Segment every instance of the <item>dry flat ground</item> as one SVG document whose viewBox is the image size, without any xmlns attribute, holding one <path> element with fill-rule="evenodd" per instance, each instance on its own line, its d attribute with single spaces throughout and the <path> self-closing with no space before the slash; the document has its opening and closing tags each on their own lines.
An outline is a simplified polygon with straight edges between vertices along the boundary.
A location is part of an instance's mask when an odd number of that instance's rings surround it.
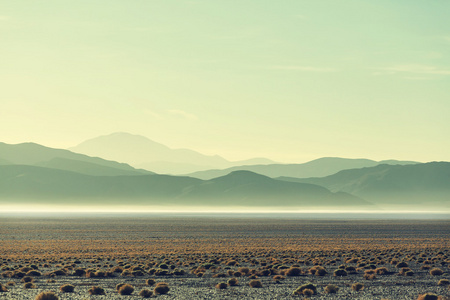
<svg viewBox="0 0 450 300">
<path fill-rule="evenodd" d="M 144 288 L 154 292 L 155 285 L 147 279 L 168 283 L 168 294 L 153 294 L 151 298 L 170 299 L 407 299 L 417 299 L 420 294 L 431 292 L 449 300 L 450 259 L 449 240 L 450 224 L 449 220 L 309 220 L 274 218 L 215 218 L 203 216 L 183 217 L 179 216 L 117 217 L 92 216 L 84 218 L 0 218 L 0 291 L 0 299 L 34 299 L 41 291 L 53 291 L 62 299 L 143 299 L 139 294 Z M 130 284 L 134 289 L 130 295 L 119 295 L 115 287 L 122 283 Z M 102 287 L 106 295 L 91 295 L 87 292 L 93 285 Z M 60 287 L 66 284 L 74 285 L 74 291 L 69 293 L 60 292 Z M 261 282 L 260 288 L 248 286 L 252 279 Z M 364 287 L 357 292 L 351 288 L 354 283 L 361 283 Z M 336 293 L 327 293 L 326 288 L 335 284 Z M 231 278 L 237 278 L 237 285 L 227 285 Z M 312 284 L 306 289 L 296 290 L 307 282 Z M 224 289 L 215 286 L 222 281 Z"/>
</svg>

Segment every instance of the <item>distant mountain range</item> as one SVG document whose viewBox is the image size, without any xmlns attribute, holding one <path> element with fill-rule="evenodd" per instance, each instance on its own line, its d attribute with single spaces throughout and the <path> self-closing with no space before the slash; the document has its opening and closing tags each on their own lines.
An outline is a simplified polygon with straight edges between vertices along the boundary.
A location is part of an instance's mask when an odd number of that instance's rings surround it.
<svg viewBox="0 0 450 300">
<path fill-rule="evenodd" d="M 207 181 L 187 177 L 163 175 L 119 176 L 91 176 L 73 172 L 40 167 L 21 165 L 7 165 L 0 167 L 0 197 L 1 201 L 26 202 L 32 199 L 34 203 L 45 203 L 71 204 L 76 203 L 103 204 L 152 205 L 215 206 L 286 207 L 340 207 L 353 206 L 370 207 L 371 204 L 357 197 L 344 193 L 333 193 L 322 187 L 309 184 L 288 182 L 274 179 L 250 172 L 238 171 L 222 177 Z"/>
<path fill-rule="evenodd" d="M 274 178 L 282 176 L 299 178 L 320 177 L 331 175 L 336 173 L 342 170 L 375 166 L 381 164 L 401 165 L 416 164 L 419 162 L 407 161 L 388 160 L 382 161 L 375 161 L 367 159 L 352 159 L 332 157 L 327 157 L 300 164 L 277 164 L 255 165 L 244 165 L 218 170 L 208 170 L 191 173 L 185 175 L 201 179 L 209 179 L 225 175 L 231 172 L 239 170 L 245 170 L 268 176 Z"/>
<path fill-rule="evenodd" d="M 217 155 L 211 156 L 187 149 L 173 149 L 142 136 L 119 132 L 91 139 L 69 149 L 74 152 L 81 153 L 91 156 L 96 156 L 116 161 L 127 163 L 137 168 L 143 168 L 161 174 L 185 174 L 201 170 L 205 170 L 219 168 L 227 168 L 232 166 L 250 164 L 265 164 L 274 163 L 273 161 L 265 158 L 255 158 L 243 161 L 231 162 Z"/>
<path fill-rule="evenodd" d="M 132 167 L 127 164 L 115 162 L 96 157 L 90 157 L 86 155 L 71 152 L 67 150 L 50 148 L 34 143 L 25 143 L 13 145 L 0 142 L 0 165 L 6 165 L 10 164 L 40 166 L 76 172 L 88 175 L 108 176 L 127 175 L 131 175 L 154 174 L 146 170 L 139 170 Z"/>
<path fill-rule="evenodd" d="M 278 179 L 291 182 L 308 183 L 322 186 L 333 192 L 345 192 L 362 198 L 376 204 L 391 204 L 403 205 L 407 209 L 408 205 L 417 204 L 427 207 L 431 206 L 450 209 L 450 162 L 432 162 L 427 163 L 410 165 L 390 165 L 384 164 L 373 167 L 344 170 L 333 175 L 320 178 L 299 178 L 279 177 Z"/>
<path fill-rule="evenodd" d="M 255 207 L 268 207 L 342 209 L 388 209 L 393 207 L 404 210 L 414 209 L 450 211 L 450 162 L 417 163 L 406 161 L 384 161 L 390 164 L 363 159 L 323 158 L 303 164 L 283 165 L 277 164 L 236 167 L 235 169 L 248 168 L 252 170 L 219 170 L 221 176 L 205 179 L 183 176 L 160 175 L 144 170 L 134 168 L 129 165 L 76 153 L 67 150 L 50 148 L 32 143 L 12 145 L 0 143 L 0 203 L 37 203 L 127 205 L 176 206 Z M 302 178 L 290 177 L 293 174 L 300 177 L 318 173 L 317 177 Z M 218 170 L 212 170 L 208 177 L 217 174 Z M 265 175 L 256 173 L 253 170 L 269 173 Z"/>
</svg>

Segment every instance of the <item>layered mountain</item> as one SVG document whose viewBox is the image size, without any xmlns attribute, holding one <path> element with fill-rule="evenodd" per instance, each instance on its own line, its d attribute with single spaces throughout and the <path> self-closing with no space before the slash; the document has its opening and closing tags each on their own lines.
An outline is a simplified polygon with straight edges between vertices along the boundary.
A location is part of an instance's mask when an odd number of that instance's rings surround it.
<svg viewBox="0 0 450 300">
<path fill-rule="evenodd" d="M 32 143 L 13 144 L 0 143 L 0 165 L 23 165 L 42 166 L 50 168 L 71 171 L 89 175 L 103 175 L 107 176 L 126 175 L 131 175 L 154 174 L 145 170 L 138 170 L 127 164 L 110 161 L 96 157 L 90 157 L 86 155 L 71 152 L 67 150 L 50 148 L 38 144 Z"/>
<path fill-rule="evenodd" d="M 322 177 L 330 175 L 346 169 L 350 169 L 375 166 L 381 164 L 404 165 L 413 164 L 417 164 L 417 162 L 409 161 L 399 161 L 395 160 L 383 161 L 377 161 L 366 159 L 353 159 L 333 157 L 324 157 L 306 163 L 298 164 L 274 164 L 244 165 L 218 170 L 209 170 L 191 173 L 186 175 L 201 179 L 209 179 L 225 175 L 238 170 L 244 170 L 254 172 L 274 178 L 282 176 L 289 177 L 303 178 L 312 177 Z"/>
<path fill-rule="evenodd" d="M 378 204 L 401 204 L 407 209 L 409 205 L 415 204 L 432 205 L 449 208 L 450 202 L 450 162 L 431 162 L 427 163 L 410 165 L 390 165 L 384 164 L 373 167 L 345 170 L 339 172 L 333 175 L 320 178 L 293 178 L 281 177 L 277 179 L 291 182 L 308 183 L 322 186 L 334 192 L 346 192 Z"/>
<path fill-rule="evenodd" d="M 262 164 L 273 163 L 273 161 L 263 158 L 256 158 L 245 161 L 231 162 L 217 155 L 212 156 L 203 154 L 189 149 L 173 149 L 142 136 L 125 133 L 113 133 L 113 134 L 97 137 L 86 141 L 76 146 L 68 149 L 75 152 L 82 153 L 91 156 L 98 156 L 103 158 L 121 162 L 125 162 L 137 168 L 142 168 L 163 174 L 184 174 L 200 170 L 205 170 L 219 168 L 225 168 L 242 164 Z"/>
<path fill-rule="evenodd" d="M 109 204 L 146 205 L 222 206 L 285 207 L 347 207 L 351 206 L 371 207 L 371 204 L 357 197 L 344 193 L 332 193 L 325 188 L 309 184 L 281 181 L 250 172 L 234 172 L 226 176 L 206 181 L 188 177 L 161 175 L 118 176 L 92 176 L 73 172 L 33 166 L 19 165 L 0 166 L 0 201 L 4 203 L 11 202 L 56 203 L 62 204 L 97 203 Z"/>
</svg>

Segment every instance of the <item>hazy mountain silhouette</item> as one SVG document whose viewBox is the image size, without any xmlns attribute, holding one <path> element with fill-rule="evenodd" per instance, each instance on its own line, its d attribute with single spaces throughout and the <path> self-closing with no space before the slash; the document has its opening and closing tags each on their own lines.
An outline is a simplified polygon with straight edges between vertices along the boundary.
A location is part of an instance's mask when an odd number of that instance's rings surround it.
<svg viewBox="0 0 450 300">
<path fill-rule="evenodd" d="M 358 168 L 375 166 L 382 163 L 399 164 L 405 165 L 408 164 L 415 164 L 418 162 L 406 161 L 400 161 L 392 160 L 379 162 L 367 159 L 352 159 L 332 157 L 324 157 L 306 163 L 298 164 L 279 164 L 257 165 L 242 165 L 220 170 L 209 170 L 191 173 L 186 175 L 201 179 L 209 179 L 225 175 L 237 170 L 247 170 L 274 178 L 282 176 L 303 178 L 312 177 L 321 177 L 330 175 L 346 169 Z"/>
<path fill-rule="evenodd" d="M 92 156 L 96 156 L 121 162 L 126 162 L 137 168 L 142 168 L 163 174 L 184 174 L 200 170 L 204 170 L 216 168 L 226 168 L 236 164 L 273 163 L 273 161 L 262 158 L 257 158 L 246 161 L 242 161 L 234 163 L 227 160 L 217 155 L 211 156 L 187 149 L 172 149 L 162 144 L 153 141 L 143 136 L 120 132 L 94 138 L 86 141 L 76 146 L 68 149 L 75 152 Z"/>
<path fill-rule="evenodd" d="M 207 181 L 188 177 L 163 175 L 115 176 L 93 176 L 67 171 L 33 166 L 19 165 L 0 166 L 0 201 L 5 202 L 10 201 L 19 202 L 75 204 L 84 203 L 125 204 L 168 205 L 243 206 L 295 206 L 299 207 L 308 206 L 320 207 L 329 206 L 337 207 L 346 206 L 372 206 L 368 202 L 345 193 L 333 193 L 322 187 L 301 183 L 294 183 L 276 180 L 250 172 L 235 172 L 226 176 Z"/>
<path fill-rule="evenodd" d="M 25 143 L 13 145 L 11 144 L 0 143 L 0 159 L 6 162 L 2 164 L 32 165 L 43 166 L 82 173 L 92 175 L 129 175 L 152 174 L 152 172 L 142 170 L 138 170 L 126 164 L 106 160 L 96 157 L 91 157 L 62 149 L 56 149 L 47 147 L 33 143 Z"/>
<path fill-rule="evenodd" d="M 373 167 L 345 170 L 339 172 L 333 175 L 321 178 L 292 178 L 280 177 L 279 179 L 292 182 L 296 182 L 316 184 L 335 192 L 340 191 L 350 193 L 368 200 L 375 203 L 394 204 L 442 204 L 448 208 L 450 204 L 450 162 L 431 162 L 427 163 L 410 165 L 390 165 L 384 164 Z"/>
</svg>

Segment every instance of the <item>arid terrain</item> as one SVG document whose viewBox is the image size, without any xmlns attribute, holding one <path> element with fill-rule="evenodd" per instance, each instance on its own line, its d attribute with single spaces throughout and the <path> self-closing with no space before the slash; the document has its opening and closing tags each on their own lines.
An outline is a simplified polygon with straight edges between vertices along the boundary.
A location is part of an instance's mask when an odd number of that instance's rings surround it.
<svg viewBox="0 0 450 300">
<path fill-rule="evenodd" d="M 450 258 L 450 220 L 313 220 L 278 218 L 270 218 L 187 216 L 153 216 L 142 217 L 95 216 L 85 217 L 0 217 L 0 299 L 34 299 L 41 291 L 52 291 L 61 299 L 143 299 L 143 289 L 149 290 L 148 297 L 165 299 L 411 299 L 417 299 L 420 294 L 433 293 L 449 300 Z M 90 295 L 102 289 L 93 290 L 94 285 L 102 288 L 105 295 Z M 119 287 L 119 283 L 132 285 Z M 168 284 L 157 286 L 160 281 Z"/>
</svg>

